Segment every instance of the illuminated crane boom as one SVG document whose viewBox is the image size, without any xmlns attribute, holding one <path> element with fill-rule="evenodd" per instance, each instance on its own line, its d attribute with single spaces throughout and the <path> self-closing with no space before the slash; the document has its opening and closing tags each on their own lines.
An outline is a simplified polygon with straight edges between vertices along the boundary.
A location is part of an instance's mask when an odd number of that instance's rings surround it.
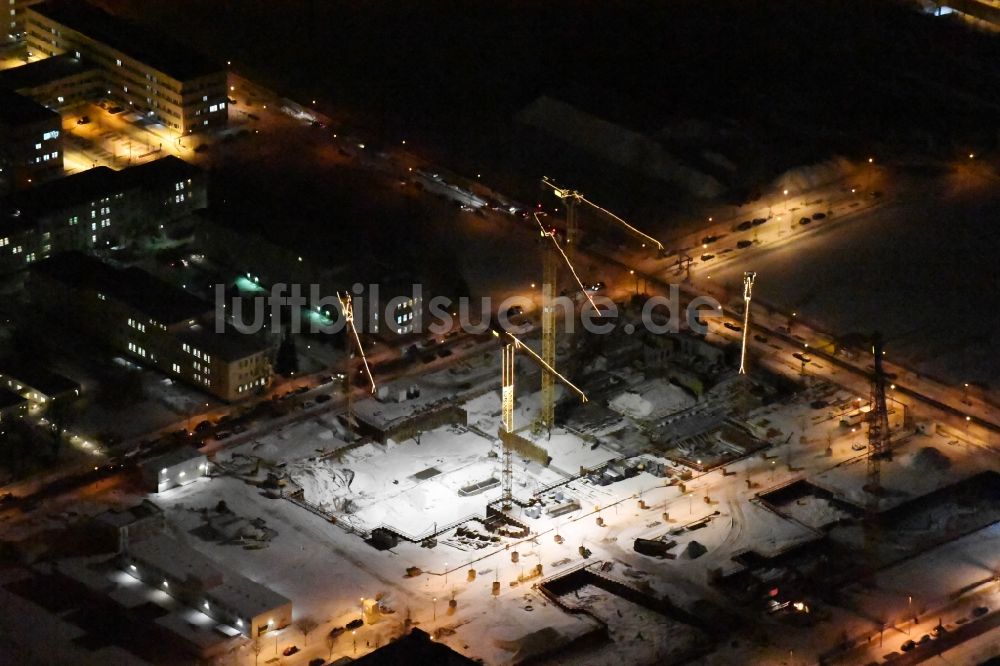
<svg viewBox="0 0 1000 666">
<path fill-rule="evenodd" d="M 557 379 L 581 397 L 581 402 L 588 402 L 585 393 L 557 371 L 540 356 L 512 334 L 493 330 L 494 337 L 510 339 L 502 347 L 502 391 L 501 440 L 503 445 L 502 492 L 502 501 L 504 509 L 509 509 L 512 504 L 512 487 L 513 483 L 512 452 L 507 435 L 512 435 L 514 430 L 515 378 L 515 352 L 520 349 L 526 352 L 543 369 L 543 377 L 548 376 Z"/>
<path fill-rule="evenodd" d="M 364 369 L 370 383 L 372 395 L 376 392 L 376 386 L 354 322 L 353 305 L 349 295 L 345 293 L 342 297 L 338 291 L 337 297 L 340 303 L 342 312 L 345 319 L 346 326 L 349 328 L 359 354 L 362 360 Z M 350 393 L 350 372 L 347 372 L 347 388 L 348 396 Z M 350 336 L 348 336 L 348 369 L 350 365 L 349 361 L 350 355 Z"/>
<path fill-rule="evenodd" d="M 750 306 L 752 294 L 752 289 L 757 273 L 748 271 L 744 273 L 743 283 L 744 287 L 744 315 L 742 336 L 740 365 L 738 374 L 743 375 L 747 374 L 746 366 L 747 348 L 747 340 L 749 333 L 749 328 Z"/>
<path fill-rule="evenodd" d="M 581 193 L 577 191 L 559 187 L 547 177 L 542 177 L 542 183 L 552 189 L 555 195 L 566 202 L 568 214 L 572 203 L 582 202 L 603 213 L 624 227 L 644 241 L 656 246 L 658 250 L 663 251 L 664 247 L 661 242 L 643 232 L 612 212 L 589 200 Z M 575 224 L 573 224 L 573 233 L 575 234 Z M 568 237 L 571 230 L 568 229 Z M 568 228 L 570 223 L 568 219 Z"/>
</svg>

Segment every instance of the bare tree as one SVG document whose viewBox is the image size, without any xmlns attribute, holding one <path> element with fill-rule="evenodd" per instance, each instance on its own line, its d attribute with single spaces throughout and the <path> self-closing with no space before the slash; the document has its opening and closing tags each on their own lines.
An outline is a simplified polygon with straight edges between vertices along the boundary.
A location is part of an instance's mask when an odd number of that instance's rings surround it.
<svg viewBox="0 0 1000 666">
<path fill-rule="evenodd" d="M 251 645 L 251 649 L 255 655 L 255 666 L 258 662 L 259 658 L 259 655 L 262 651 L 264 647 L 263 643 L 258 635 L 252 640 Z"/>
<path fill-rule="evenodd" d="M 300 630 L 303 635 L 305 645 L 308 645 L 308 634 L 319 626 L 319 624 L 312 616 L 305 616 L 298 619 L 295 624 L 298 629 Z"/>
</svg>

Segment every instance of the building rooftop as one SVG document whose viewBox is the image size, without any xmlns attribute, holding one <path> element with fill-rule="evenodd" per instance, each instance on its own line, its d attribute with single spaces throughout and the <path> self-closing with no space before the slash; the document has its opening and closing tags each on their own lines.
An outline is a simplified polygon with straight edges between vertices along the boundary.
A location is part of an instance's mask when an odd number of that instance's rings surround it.
<svg viewBox="0 0 1000 666">
<path fill-rule="evenodd" d="M 102 43 L 155 69 L 179 81 L 196 78 L 222 71 L 222 66 L 201 54 L 148 28 L 108 13 L 88 3 L 77 0 L 51 0 L 28 8 L 28 16 L 35 12 Z"/>
<path fill-rule="evenodd" d="M 399 638 L 351 662 L 359 666 L 408 666 L 412 664 L 433 664 L 441 666 L 465 666 L 479 663 L 457 652 L 441 642 L 432 640 L 429 634 L 420 629 L 414 628 L 405 636 Z"/>
<path fill-rule="evenodd" d="M 7 89 L 0 89 L 0 124 L 13 127 L 51 120 L 58 124 L 62 122 L 58 113 L 22 95 Z"/>
<path fill-rule="evenodd" d="M 156 470 L 167 468 L 186 462 L 195 458 L 205 458 L 205 454 L 200 453 L 195 449 L 186 446 L 182 446 L 156 457 L 143 461 L 140 465 L 141 467 Z"/>
<path fill-rule="evenodd" d="M 71 54 L 64 54 L 46 58 L 24 65 L 0 71 L 0 88 L 11 90 L 29 89 L 44 85 L 72 76 L 94 70 L 95 68 Z"/>
<path fill-rule="evenodd" d="M 27 402 L 24 398 L 4 388 L 0 388 L 0 409 L 5 409 L 20 404 L 26 404 Z"/>
<path fill-rule="evenodd" d="M 21 384 L 25 385 L 49 397 L 55 396 L 74 391 L 81 389 L 80 384 L 66 377 L 43 368 L 26 363 L 22 363 L 14 366 L 0 365 L 0 375 L 17 380 Z"/>
<path fill-rule="evenodd" d="M 119 509 L 111 509 L 100 514 L 94 518 L 95 521 L 112 527 L 119 528 L 127 526 L 150 516 L 162 514 L 162 509 L 152 502 L 145 499 L 140 503 L 130 507 Z"/>
<path fill-rule="evenodd" d="M 211 304 L 157 278 L 138 268 L 117 268 L 80 252 L 70 252 L 53 257 L 35 265 L 33 270 L 74 289 L 81 289 L 101 293 L 126 305 L 160 323 L 168 326 L 203 317 L 212 310 Z"/>
<path fill-rule="evenodd" d="M 212 559 L 168 536 L 162 535 L 140 541 L 129 546 L 129 553 L 136 561 L 145 563 L 176 581 L 223 581 L 203 589 L 207 598 L 238 614 L 244 618 L 251 618 L 291 603 L 289 599 L 250 579 L 231 571 L 224 571 Z"/>
<path fill-rule="evenodd" d="M 0 230 L 21 228 L 33 225 L 38 218 L 74 206 L 90 203 L 111 195 L 158 184 L 189 179 L 200 173 L 199 168 L 173 156 L 167 156 L 157 160 L 118 171 L 105 166 L 100 166 L 40 184 L 34 187 L 16 192 L 0 201 Z"/>
<path fill-rule="evenodd" d="M 241 333 L 231 326 L 227 325 L 223 333 L 216 332 L 213 324 L 207 325 L 196 325 L 178 333 L 177 337 L 180 341 L 185 342 L 202 351 L 228 362 L 240 360 L 261 352 L 270 350 L 271 344 L 261 336 Z"/>
</svg>

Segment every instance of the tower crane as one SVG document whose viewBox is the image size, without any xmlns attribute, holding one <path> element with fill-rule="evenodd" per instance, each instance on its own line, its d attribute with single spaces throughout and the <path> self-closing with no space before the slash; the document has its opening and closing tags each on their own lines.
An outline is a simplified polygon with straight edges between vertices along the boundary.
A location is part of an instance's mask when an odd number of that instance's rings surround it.
<svg viewBox="0 0 1000 666">
<path fill-rule="evenodd" d="M 559 256 L 563 260 L 583 294 L 594 309 L 598 309 L 592 298 L 583 285 L 567 254 L 560 245 L 555 230 L 546 230 L 537 214 L 532 214 L 540 230 L 541 237 L 551 240 L 551 248 L 543 251 L 542 312 L 542 351 L 541 358 L 545 364 L 554 369 L 556 364 L 555 323 L 555 296 L 557 280 L 557 267 Z M 554 423 L 554 406 L 555 400 L 554 379 L 551 374 L 543 373 L 541 385 L 541 408 L 539 418 L 540 425 L 550 434 Z"/>
<path fill-rule="evenodd" d="M 552 189 L 555 195 L 566 203 L 567 215 L 567 242 L 571 244 L 577 243 L 578 228 L 575 207 L 576 203 L 583 203 L 610 218 L 639 238 L 642 242 L 644 247 L 648 243 L 655 246 L 661 253 L 664 249 L 662 243 L 630 224 L 619 216 L 591 201 L 578 191 L 560 187 L 547 177 L 543 177 L 542 181 L 544 185 Z"/>
<path fill-rule="evenodd" d="M 885 391 L 885 376 L 882 363 L 884 353 L 882 337 L 876 332 L 873 341 L 872 350 L 874 358 L 874 370 L 871 383 L 870 408 L 868 415 L 867 482 L 863 488 L 868 494 L 865 510 L 864 533 L 864 542 L 866 554 L 870 564 L 874 563 L 876 559 L 875 544 L 879 530 L 879 499 L 883 491 L 881 484 L 881 460 L 891 460 L 891 447 Z"/>
<path fill-rule="evenodd" d="M 747 375 L 747 339 L 749 331 L 750 306 L 752 294 L 752 288 L 756 278 L 756 272 L 748 271 L 744 273 L 743 281 L 744 291 L 743 295 L 744 305 L 744 313 L 740 363 L 738 375 Z"/>
<path fill-rule="evenodd" d="M 350 295 L 346 292 L 342 296 L 338 291 L 337 296 L 345 322 L 345 387 L 346 409 L 348 428 L 353 430 L 353 404 L 351 380 L 352 376 L 352 339 L 362 360 L 364 369 L 370 384 L 372 394 L 376 393 L 376 386 L 358 333 L 354 321 L 353 305 Z"/>
<path fill-rule="evenodd" d="M 578 226 L 576 218 L 576 208 L 579 203 L 583 203 L 609 217 L 641 239 L 644 247 L 648 243 L 656 246 L 659 251 L 663 251 L 663 244 L 641 231 L 610 211 L 589 200 L 581 192 L 557 186 L 549 177 L 542 177 L 542 183 L 551 189 L 556 196 L 565 202 L 567 227 L 566 232 L 567 252 L 560 247 L 554 233 L 546 232 L 537 215 L 533 216 L 542 229 L 542 234 L 550 237 L 555 247 L 569 268 L 581 290 L 595 309 L 596 305 L 582 284 L 574 268 L 570 257 L 578 242 Z M 542 358 L 550 367 L 555 368 L 556 332 L 555 312 L 554 303 L 557 280 L 557 256 L 551 252 L 546 252 L 543 259 L 542 302 Z M 542 408 L 540 414 L 540 424 L 550 432 L 554 421 L 554 378 L 543 372 L 541 392 Z"/>
<path fill-rule="evenodd" d="M 543 370 L 543 376 L 547 375 L 558 380 L 577 394 L 585 404 L 588 399 L 584 392 L 576 386 L 518 338 L 506 331 L 493 330 L 494 336 L 504 340 L 502 351 L 502 414 L 499 435 L 503 446 L 502 457 L 502 504 L 505 511 L 512 506 L 513 489 L 512 448 L 511 444 L 514 434 L 515 377 L 516 372 L 515 359 L 515 352 L 519 350 L 524 351 Z"/>
</svg>

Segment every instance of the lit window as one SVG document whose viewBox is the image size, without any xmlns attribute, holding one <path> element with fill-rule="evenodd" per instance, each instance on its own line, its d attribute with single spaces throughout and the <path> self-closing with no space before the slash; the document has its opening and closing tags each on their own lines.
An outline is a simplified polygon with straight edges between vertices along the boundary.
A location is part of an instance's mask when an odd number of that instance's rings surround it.
<svg viewBox="0 0 1000 666">
<path fill-rule="evenodd" d="M 122 66 L 122 60 L 120 59 L 116 59 L 116 63 L 118 67 Z"/>
</svg>

